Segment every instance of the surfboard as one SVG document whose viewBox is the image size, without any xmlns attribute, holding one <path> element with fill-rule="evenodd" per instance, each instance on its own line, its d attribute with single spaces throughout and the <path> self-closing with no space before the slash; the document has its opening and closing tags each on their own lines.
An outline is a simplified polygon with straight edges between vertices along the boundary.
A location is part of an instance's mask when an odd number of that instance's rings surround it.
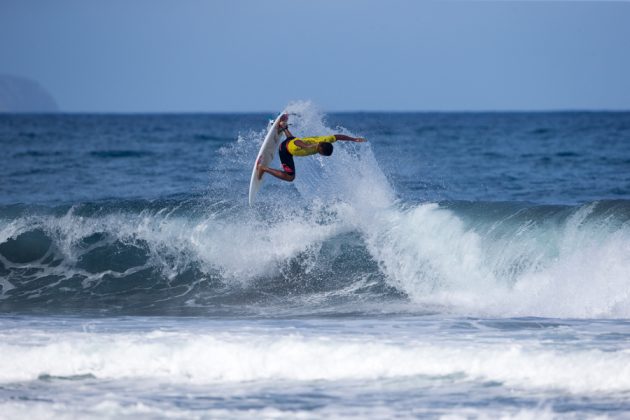
<svg viewBox="0 0 630 420">
<path fill-rule="evenodd" d="M 282 135 L 278 133 L 278 124 L 283 113 L 278 114 L 274 121 L 270 121 L 267 133 L 256 158 L 252 172 L 249 189 L 249 205 L 251 206 L 257 193 L 261 186 L 264 175 L 259 180 L 257 174 L 257 166 L 259 162 L 267 167 L 272 162 L 281 140 Z"/>
</svg>

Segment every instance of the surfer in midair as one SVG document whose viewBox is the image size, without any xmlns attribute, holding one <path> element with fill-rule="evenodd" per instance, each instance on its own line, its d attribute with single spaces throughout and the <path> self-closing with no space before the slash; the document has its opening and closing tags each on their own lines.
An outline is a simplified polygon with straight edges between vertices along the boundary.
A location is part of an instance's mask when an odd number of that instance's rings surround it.
<svg viewBox="0 0 630 420">
<path fill-rule="evenodd" d="M 353 137 L 341 134 L 337 134 L 325 136 L 296 138 L 288 129 L 288 114 L 281 115 L 278 125 L 278 131 L 282 132 L 286 135 L 286 139 L 279 145 L 279 156 L 283 169 L 282 171 L 258 164 L 258 175 L 259 180 L 265 172 L 270 174 L 282 180 L 290 182 L 295 179 L 295 168 L 293 156 L 307 156 L 319 153 L 320 155 L 329 156 L 333 153 L 333 143 L 338 140 L 344 141 L 361 142 L 365 142 L 366 139 L 359 137 Z"/>
</svg>

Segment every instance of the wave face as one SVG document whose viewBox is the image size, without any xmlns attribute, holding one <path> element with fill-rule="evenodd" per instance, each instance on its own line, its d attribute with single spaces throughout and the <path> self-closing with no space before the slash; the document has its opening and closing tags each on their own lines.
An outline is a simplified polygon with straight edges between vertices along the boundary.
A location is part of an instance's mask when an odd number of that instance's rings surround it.
<svg viewBox="0 0 630 420">
<path fill-rule="evenodd" d="M 361 300 L 402 295 L 387 283 L 357 233 L 336 219 L 325 220 L 323 212 L 312 210 L 306 216 L 323 219 L 314 225 L 287 221 L 277 214 L 272 217 L 232 207 L 221 202 L 210 203 L 203 199 L 153 202 L 134 201 L 79 205 L 68 208 L 41 209 L 6 207 L 1 210 L 14 213 L 0 230 L 0 268 L 2 293 L 0 303 L 3 310 L 72 311 L 77 309 L 167 314 L 221 312 L 223 307 L 238 308 L 274 306 L 283 301 L 282 306 L 302 305 L 311 301 L 314 309 L 325 303 L 345 302 L 359 296 Z"/>
<path fill-rule="evenodd" d="M 247 208 L 242 195 L 233 195 L 247 181 L 251 159 L 260 143 L 261 133 L 252 131 L 218 151 L 224 158 L 214 171 L 224 171 L 236 167 L 244 176 L 215 180 L 207 192 L 158 200 L 116 199 L 57 206 L 9 205 L 0 206 L 0 307 L 4 311 L 50 312 L 81 311 L 121 314 L 156 314 L 273 315 L 411 312 L 495 316 L 588 317 L 630 317 L 630 200 L 595 201 L 579 205 L 537 205 L 528 203 L 401 200 L 388 176 L 379 167 L 370 144 L 335 143 L 334 159 L 317 156 L 297 162 L 298 176 L 294 184 L 266 181 L 255 208 Z M 354 134 L 342 127 L 328 128 L 324 116 L 307 103 L 291 104 L 293 131 L 300 133 L 340 132 Z"/>
</svg>

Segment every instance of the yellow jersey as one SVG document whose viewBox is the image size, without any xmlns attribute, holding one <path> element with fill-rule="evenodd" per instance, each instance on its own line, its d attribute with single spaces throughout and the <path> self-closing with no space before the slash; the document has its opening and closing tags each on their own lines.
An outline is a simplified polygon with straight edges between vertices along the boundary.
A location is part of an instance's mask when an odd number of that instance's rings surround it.
<svg viewBox="0 0 630 420">
<path fill-rule="evenodd" d="M 336 137 L 333 134 L 328 136 L 324 136 L 301 138 L 295 138 L 289 141 L 286 146 L 288 151 L 291 155 L 298 156 L 307 156 L 312 155 L 318 153 L 316 149 L 305 149 L 294 144 L 298 140 L 299 140 L 307 144 L 328 143 L 333 143 L 336 141 Z"/>
</svg>

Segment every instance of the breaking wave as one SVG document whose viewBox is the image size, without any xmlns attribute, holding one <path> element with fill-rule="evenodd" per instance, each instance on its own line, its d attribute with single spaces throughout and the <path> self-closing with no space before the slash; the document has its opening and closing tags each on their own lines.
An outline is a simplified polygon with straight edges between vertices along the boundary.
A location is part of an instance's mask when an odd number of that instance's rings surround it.
<svg viewBox="0 0 630 420">
<path fill-rule="evenodd" d="M 293 184 L 267 179 L 255 208 L 247 208 L 243 184 L 263 135 L 250 132 L 224 148 L 226 167 L 242 166 L 243 176 L 214 181 L 206 195 L 172 197 L 159 200 L 116 200 L 55 207 L 16 205 L 0 207 L 0 308 L 5 311 L 57 311 L 82 309 L 112 313 L 201 314 L 254 314 L 378 312 L 443 312 L 489 316 L 630 317 L 630 201 L 605 201 L 566 206 L 487 202 L 401 202 L 386 175 L 382 172 L 369 144 L 337 143 L 332 158 L 315 157 L 298 161 L 298 177 Z M 290 104 L 292 131 L 298 135 L 337 132 L 353 134 L 342 127 L 328 128 L 324 116 L 307 103 Z"/>
</svg>

